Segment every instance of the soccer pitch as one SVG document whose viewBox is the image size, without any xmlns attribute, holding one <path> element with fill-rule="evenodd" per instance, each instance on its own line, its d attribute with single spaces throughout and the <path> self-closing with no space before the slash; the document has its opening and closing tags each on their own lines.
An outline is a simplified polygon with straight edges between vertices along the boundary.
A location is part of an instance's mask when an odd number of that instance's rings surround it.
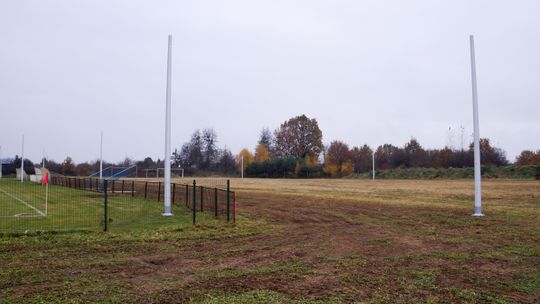
<svg viewBox="0 0 540 304">
<path fill-rule="evenodd" d="M 13 179 L 0 179 L 0 218 L 16 218 L 37 217 L 46 216 L 46 187 L 35 183 L 21 183 L 20 181 Z"/>
<path fill-rule="evenodd" d="M 22 183 L 18 180 L 5 178 L 0 180 L 0 232 L 4 233 L 21 232 L 46 231 L 91 230 L 99 231 L 104 228 L 104 193 L 80 190 L 61 186 L 49 185 L 46 203 L 46 186 L 30 182 Z M 123 195 L 114 193 L 108 195 L 108 225 L 111 230 L 119 229 L 156 228 L 178 227 L 179 216 L 186 220 L 190 218 L 192 211 L 182 206 L 173 206 L 174 217 L 161 217 L 163 206 L 161 202 L 134 197 L 128 194 Z M 202 219 L 208 216 L 201 214 Z"/>
</svg>

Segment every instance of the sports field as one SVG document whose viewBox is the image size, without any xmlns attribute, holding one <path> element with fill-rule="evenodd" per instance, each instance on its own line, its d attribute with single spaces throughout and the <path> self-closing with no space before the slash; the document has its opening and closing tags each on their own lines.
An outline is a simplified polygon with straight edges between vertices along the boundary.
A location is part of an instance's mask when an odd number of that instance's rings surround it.
<svg viewBox="0 0 540 304">
<path fill-rule="evenodd" d="M 130 232 L 49 234 L 0 238 L 0 301 L 19 303 L 33 302 L 197 303 L 434 303 L 540 303 L 540 181 L 484 180 L 484 218 L 472 218 L 473 185 L 471 180 L 398 181 L 394 180 L 306 180 L 236 179 L 232 182 L 241 216 L 236 226 L 219 221 L 193 227 L 186 225 L 173 229 L 138 230 Z"/>
<path fill-rule="evenodd" d="M 22 183 L 18 180 L 3 178 L 0 182 L 0 233 L 24 233 L 40 231 L 74 231 L 78 230 L 101 231 L 104 226 L 104 193 L 81 190 L 60 186 L 50 185 L 46 196 L 46 187 L 38 183 L 26 182 Z M 138 197 L 133 197 L 129 194 L 122 195 L 118 193 L 108 195 L 108 208 L 109 228 L 117 230 L 129 230 L 150 228 L 154 229 L 178 227 L 178 219 L 160 216 L 164 204 L 154 201 L 148 200 Z M 186 208 L 174 205 L 173 212 L 186 218 L 186 224 L 191 217 L 191 212 Z M 212 220 L 210 216 L 201 215 L 204 220 Z"/>
<path fill-rule="evenodd" d="M 46 188 L 36 183 L 22 183 L 15 179 L 5 179 L 0 179 L 0 200 L 1 204 L 0 211 L 0 217 L 4 221 L 10 218 L 15 219 L 33 217 L 42 217 L 46 216 Z"/>
</svg>

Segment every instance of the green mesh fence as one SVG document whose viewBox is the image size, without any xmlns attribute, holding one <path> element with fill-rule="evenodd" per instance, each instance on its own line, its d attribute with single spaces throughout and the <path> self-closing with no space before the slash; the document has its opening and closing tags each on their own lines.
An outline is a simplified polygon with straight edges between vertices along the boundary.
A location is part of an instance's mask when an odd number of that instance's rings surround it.
<svg viewBox="0 0 540 304">
<path fill-rule="evenodd" d="M 222 188 L 179 183 L 171 183 L 171 194 L 173 217 L 162 217 L 164 188 L 162 182 L 127 180 L 102 180 L 95 178 L 70 177 L 53 175 L 48 185 L 26 181 L 22 182 L 13 178 L 0 178 L 0 233 L 20 233 L 40 231 L 59 231 L 88 230 L 92 231 L 173 228 L 177 227 L 180 219 L 192 218 L 195 213 L 197 221 L 235 220 L 235 193 L 226 187 Z M 197 201 L 193 201 L 195 191 Z"/>
</svg>

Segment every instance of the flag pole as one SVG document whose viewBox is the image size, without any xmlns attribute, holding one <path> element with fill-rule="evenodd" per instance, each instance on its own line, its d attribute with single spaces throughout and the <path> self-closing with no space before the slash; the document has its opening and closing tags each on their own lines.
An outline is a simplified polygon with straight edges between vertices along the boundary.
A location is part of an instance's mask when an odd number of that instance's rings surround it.
<svg viewBox="0 0 540 304">
<path fill-rule="evenodd" d="M 49 189 L 48 184 L 48 180 L 46 184 L 46 189 L 45 204 L 45 216 L 49 215 L 48 214 L 48 187 Z"/>
</svg>

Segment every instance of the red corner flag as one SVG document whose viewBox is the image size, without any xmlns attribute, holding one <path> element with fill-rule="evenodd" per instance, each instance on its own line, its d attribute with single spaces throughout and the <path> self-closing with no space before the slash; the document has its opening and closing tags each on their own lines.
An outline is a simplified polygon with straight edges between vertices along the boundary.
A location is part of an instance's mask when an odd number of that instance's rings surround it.
<svg viewBox="0 0 540 304">
<path fill-rule="evenodd" d="M 49 174 L 47 170 L 42 177 L 41 182 L 43 185 L 47 185 L 49 182 Z"/>
</svg>

